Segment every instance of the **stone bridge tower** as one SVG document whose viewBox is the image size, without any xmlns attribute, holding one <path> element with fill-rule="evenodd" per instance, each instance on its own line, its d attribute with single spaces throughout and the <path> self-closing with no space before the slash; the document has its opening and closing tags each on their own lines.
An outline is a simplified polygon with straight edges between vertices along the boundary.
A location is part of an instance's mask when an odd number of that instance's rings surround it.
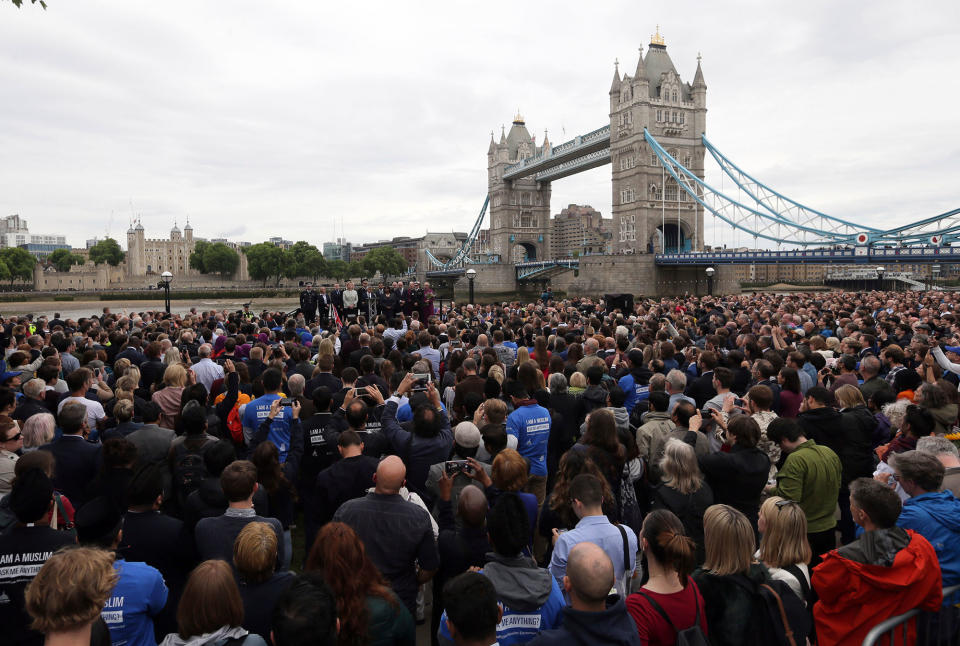
<svg viewBox="0 0 960 646">
<path fill-rule="evenodd" d="M 703 207 L 696 202 L 665 172 L 643 135 L 645 127 L 676 160 L 703 178 L 705 149 L 700 138 L 705 131 L 706 105 L 706 89 L 699 57 L 693 84 L 683 82 L 675 69 L 658 28 L 644 57 L 642 49 L 633 77 L 625 73 L 622 77 L 617 66 L 610 91 L 610 112 L 612 181 L 613 241 L 615 251 L 631 253 L 660 252 L 665 246 L 667 251 L 703 250 Z"/>
<path fill-rule="evenodd" d="M 545 259 L 549 257 L 550 241 L 550 203 L 551 187 L 549 182 L 539 183 L 534 177 L 512 180 L 503 180 L 503 173 L 505 168 L 524 159 L 535 156 L 551 146 L 545 134 L 542 146 L 538 147 L 526 127 L 523 117 L 517 113 L 508 134 L 501 133 L 499 143 L 494 141 L 492 132 L 488 155 L 488 186 L 490 223 L 489 230 L 489 250 L 491 254 L 499 255 L 502 262 Z"/>
</svg>

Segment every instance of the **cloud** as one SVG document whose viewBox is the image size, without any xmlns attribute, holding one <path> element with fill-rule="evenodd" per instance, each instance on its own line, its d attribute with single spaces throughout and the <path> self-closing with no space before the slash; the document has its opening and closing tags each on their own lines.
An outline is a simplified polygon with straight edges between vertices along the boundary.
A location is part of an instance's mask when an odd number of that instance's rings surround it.
<svg viewBox="0 0 960 646">
<path fill-rule="evenodd" d="M 854 7 L 822 1 L 781 6 L 757 1 L 673 3 L 654 14 L 641 4 L 557 2 L 267 4 L 250 0 L 211 2 L 121 0 L 50 2 L 47 12 L 0 3 L 0 84 L 4 89 L 4 127 L 0 133 L 0 214 L 20 213 L 36 232 L 65 232 L 73 244 L 108 232 L 121 238 L 131 215 L 140 213 L 150 236 L 159 236 L 189 215 L 198 236 L 261 240 L 273 235 L 319 243 L 332 239 L 342 219 L 346 236 L 356 242 L 434 231 L 469 230 L 486 193 L 486 147 L 519 107 L 539 142 L 546 127 L 554 144 L 608 123 L 608 91 L 614 57 L 632 74 L 638 52 L 659 23 L 680 76 L 691 81 L 700 51 L 708 89 L 708 136 L 744 168 L 790 196 L 832 214 L 873 224 L 916 219 L 955 207 L 955 177 L 960 154 L 949 135 L 960 127 L 953 64 L 960 10 L 954 2 L 927 2 L 922 12 L 893 0 Z M 610 170 L 607 166 L 553 184 L 553 212 L 571 203 L 590 204 L 610 216 Z"/>
</svg>

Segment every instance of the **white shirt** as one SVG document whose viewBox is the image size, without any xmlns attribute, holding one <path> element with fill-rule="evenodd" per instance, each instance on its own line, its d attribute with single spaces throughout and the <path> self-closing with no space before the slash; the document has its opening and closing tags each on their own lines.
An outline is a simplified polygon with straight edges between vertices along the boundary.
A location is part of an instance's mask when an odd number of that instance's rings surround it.
<svg viewBox="0 0 960 646">
<path fill-rule="evenodd" d="M 60 402 L 57 409 L 59 414 L 67 403 L 79 403 L 85 406 L 87 411 L 87 416 L 88 426 L 91 430 L 97 428 L 97 424 L 98 420 L 104 419 L 106 415 L 101 403 L 82 397 L 75 397 L 71 396 L 64 399 Z"/>
<path fill-rule="evenodd" d="M 212 385 L 215 381 L 224 377 L 223 367 L 217 364 L 208 358 L 203 358 L 191 367 L 197 378 L 197 382 L 203 384 L 210 394 Z"/>
</svg>

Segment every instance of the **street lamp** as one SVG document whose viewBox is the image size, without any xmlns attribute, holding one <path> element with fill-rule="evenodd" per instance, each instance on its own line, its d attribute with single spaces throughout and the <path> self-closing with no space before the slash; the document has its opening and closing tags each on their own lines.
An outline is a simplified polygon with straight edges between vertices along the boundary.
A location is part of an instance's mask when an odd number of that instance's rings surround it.
<svg viewBox="0 0 960 646">
<path fill-rule="evenodd" d="M 877 266 L 875 271 L 876 271 L 879 282 L 879 287 L 880 291 L 883 291 L 883 279 L 885 271 L 885 266 Z"/>
<path fill-rule="evenodd" d="M 161 275 L 161 279 L 158 283 L 158 288 L 164 289 L 165 295 L 165 309 L 168 316 L 171 312 L 170 289 L 170 283 L 173 277 L 172 273 L 168 271 L 164 271 Z"/>
<path fill-rule="evenodd" d="M 469 268 L 465 273 L 467 278 L 469 282 L 469 296 L 468 301 L 470 305 L 474 304 L 474 281 L 477 273 L 475 269 Z"/>
<path fill-rule="evenodd" d="M 707 294 L 712 296 L 713 286 L 713 277 L 715 273 L 715 269 L 712 267 L 706 267 L 705 271 L 707 278 Z"/>
</svg>

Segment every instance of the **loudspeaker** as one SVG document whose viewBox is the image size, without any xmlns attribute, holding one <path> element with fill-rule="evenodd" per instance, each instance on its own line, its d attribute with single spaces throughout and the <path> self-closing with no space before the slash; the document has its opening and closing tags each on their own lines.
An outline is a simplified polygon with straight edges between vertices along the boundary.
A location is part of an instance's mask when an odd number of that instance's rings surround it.
<svg viewBox="0 0 960 646">
<path fill-rule="evenodd" d="M 604 300 L 607 305 L 607 311 L 609 312 L 619 308 L 625 314 L 632 313 L 634 306 L 634 298 L 633 294 L 626 293 L 628 294 L 604 294 Z"/>
</svg>

